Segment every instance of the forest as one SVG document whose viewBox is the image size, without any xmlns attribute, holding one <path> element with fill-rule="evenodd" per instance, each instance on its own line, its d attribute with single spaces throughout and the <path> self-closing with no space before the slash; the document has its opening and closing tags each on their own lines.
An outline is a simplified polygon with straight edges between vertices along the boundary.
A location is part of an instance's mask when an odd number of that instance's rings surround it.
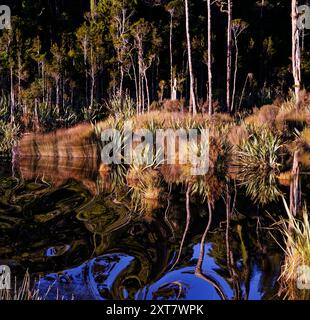
<svg viewBox="0 0 310 320">
<path fill-rule="evenodd" d="M 34 130 L 37 125 L 46 130 L 84 120 L 98 120 L 106 112 L 105 101 L 120 94 L 129 96 L 135 101 L 138 112 L 159 108 L 167 100 L 179 101 L 170 107 L 178 109 L 190 109 L 190 99 L 197 112 L 226 112 L 235 113 L 270 103 L 277 97 L 286 98 L 293 89 L 290 11 L 290 1 L 212 1 L 188 1 L 188 18 L 191 53 L 191 67 L 189 69 L 186 30 L 186 16 L 183 1 L 119 1 L 115 0 L 99 1 L 47 1 L 5 1 L 12 9 L 12 30 L 2 31 L 0 39 L 0 79 L 2 114 L 3 119 L 11 118 L 25 130 Z M 307 36 L 309 32 L 305 29 L 300 34 L 302 60 L 301 68 L 304 88 L 309 84 L 310 64 Z"/>
<path fill-rule="evenodd" d="M 310 300 L 310 223 L 309 218 L 310 114 L 310 8 L 305 0 L 121 0 L 2 0 L 11 10 L 11 28 L 0 29 L 0 266 L 16 275 L 14 289 L 0 290 L 0 300 L 93 300 L 189 300 L 193 299 L 216 300 Z M 136 132 L 146 129 L 152 135 L 164 131 L 163 149 L 153 153 L 154 142 L 141 135 L 138 153 L 151 155 L 151 162 L 124 162 L 125 152 L 139 142 L 128 139 L 127 122 Z M 208 169 L 201 174 L 192 174 L 190 163 L 182 163 L 183 157 L 193 153 L 208 161 Z M 110 130 L 114 154 L 121 163 L 104 163 L 103 150 L 107 146 L 103 135 Z M 196 131 L 198 144 L 187 142 L 187 132 Z M 174 146 L 175 163 L 170 163 L 166 146 Z M 171 132 L 186 130 L 185 137 L 178 137 L 178 146 Z M 206 130 L 208 137 L 206 154 L 203 144 Z"/>
</svg>

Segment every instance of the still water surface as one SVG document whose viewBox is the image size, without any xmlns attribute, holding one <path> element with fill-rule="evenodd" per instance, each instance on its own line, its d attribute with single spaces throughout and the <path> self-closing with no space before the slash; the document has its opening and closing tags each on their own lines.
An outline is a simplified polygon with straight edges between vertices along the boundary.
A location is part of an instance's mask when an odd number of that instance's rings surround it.
<svg viewBox="0 0 310 320">
<path fill-rule="evenodd" d="M 208 223 L 208 205 L 193 201 L 187 210 L 184 190 L 179 186 L 173 194 L 157 208 L 132 213 L 126 204 L 121 202 L 96 170 L 82 164 L 78 165 L 54 164 L 47 159 L 39 161 L 31 160 L 12 166 L 10 162 L 1 161 L 0 172 L 0 264 L 10 265 L 14 276 L 21 278 L 28 268 L 32 279 L 41 279 L 36 283 L 42 293 L 48 292 L 46 299 L 60 297 L 66 299 L 153 299 L 161 300 L 190 299 L 216 300 L 221 299 L 277 299 L 277 281 L 280 271 L 282 253 L 272 239 L 268 230 L 263 229 L 264 222 L 258 209 L 246 204 L 252 202 L 244 196 L 237 200 L 242 210 L 239 217 L 233 218 L 227 230 L 226 225 L 225 205 L 220 201 L 215 205 L 211 230 L 204 236 Z"/>
</svg>

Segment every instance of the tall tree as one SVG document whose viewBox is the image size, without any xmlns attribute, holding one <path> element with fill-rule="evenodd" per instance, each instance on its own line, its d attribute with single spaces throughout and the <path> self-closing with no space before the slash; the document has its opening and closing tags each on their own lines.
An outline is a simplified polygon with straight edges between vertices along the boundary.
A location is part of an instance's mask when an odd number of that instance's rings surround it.
<svg viewBox="0 0 310 320">
<path fill-rule="evenodd" d="M 233 4 L 233 0 L 216 0 L 217 5 L 220 7 L 220 11 L 227 14 L 227 38 L 226 59 L 226 104 L 228 113 L 231 109 L 231 85 L 232 63 L 232 26 Z"/>
<path fill-rule="evenodd" d="M 190 110 L 193 112 L 194 116 L 197 112 L 196 100 L 195 96 L 194 85 L 194 78 L 192 60 L 191 45 L 191 41 L 189 23 L 189 13 L 188 0 L 185 0 L 184 5 L 185 3 L 185 9 L 186 29 L 187 48 L 188 56 L 189 75 L 190 77 Z"/>
<path fill-rule="evenodd" d="M 119 72 L 119 85 L 118 92 L 121 96 L 123 93 L 124 81 L 125 73 L 128 73 L 131 67 L 130 57 L 129 53 L 132 47 L 132 43 L 130 41 L 130 28 L 131 20 L 130 20 L 133 15 L 133 9 L 132 4 L 126 1 L 121 1 L 115 0 L 110 2 L 110 6 L 109 11 L 111 16 L 110 29 L 113 45 L 116 52 L 116 58 L 118 66 Z"/>
<path fill-rule="evenodd" d="M 169 36 L 169 45 L 170 65 L 170 99 L 172 100 L 176 100 L 176 90 L 174 85 L 175 81 L 174 80 L 175 78 L 173 68 L 173 50 L 172 46 L 173 34 L 173 22 L 175 9 L 173 3 L 173 1 L 166 6 L 166 10 L 169 12 L 170 16 L 170 26 L 169 31 L 170 29 Z"/>
<path fill-rule="evenodd" d="M 238 43 L 239 36 L 245 31 L 248 26 L 248 24 L 240 19 L 237 19 L 232 21 L 232 31 L 234 39 L 235 51 L 234 75 L 233 82 L 233 89 L 230 112 L 231 111 L 232 113 L 234 110 L 236 91 L 237 76 L 238 70 L 239 48 Z"/>
<path fill-rule="evenodd" d="M 227 0 L 227 18 L 228 16 L 227 23 L 227 48 L 226 69 L 226 73 L 227 71 L 226 80 L 226 102 L 228 111 L 230 110 L 231 106 L 230 94 L 231 88 L 230 90 L 231 80 L 231 75 L 232 55 L 232 23 L 233 5 L 232 0 Z"/>
<path fill-rule="evenodd" d="M 144 112 L 145 106 L 145 100 L 147 103 L 147 110 L 150 111 L 150 103 L 151 101 L 149 83 L 147 74 L 147 70 L 151 67 L 154 60 L 157 54 L 157 51 L 160 45 L 161 40 L 157 33 L 157 30 L 154 25 L 148 22 L 143 19 L 139 19 L 132 27 L 132 34 L 134 38 L 134 48 L 136 52 L 137 61 L 138 67 L 138 73 L 136 78 L 137 98 L 138 113 Z M 133 64 L 134 71 L 135 70 L 134 63 Z"/>
<path fill-rule="evenodd" d="M 294 86 L 296 101 L 296 105 L 299 106 L 300 99 L 301 77 L 301 61 L 300 42 L 298 24 L 298 0 L 292 0 L 291 3 L 291 7 L 292 29 L 292 66 L 294 81 Z"/>
<path fill-rule="evenodd" d="M 211 0 L 207 0 L 207 10 L 208 30 L 208 105 L 209 115 L 211 115 L 213 111 L 212 108 L 212 102 L 213 98 L 212 91 L 212 38 L 211 19 Z"/>
<path fill-rule="evenodd" d="M 104 27 L 102 21 L 98 21 L 88 16 L 86 18 L 87 21 L 78 29 L 77 34 L 78 42 L 81 50 L 82 50 L 84 58 L 84 63 L 86 79 L 87 80 L 89 75 L 90 79 L 89 108 L 92 109 L 94 105 L 96 93 L 97 85 L 97 77 L 99 73 L 102 69 L 104 58 L 105 48 L 104 50 L 103 31 Z"/>
<path fill-rule="evenodd" d="M 13 30 L 15 29 L 11 29 L 9 30 L 5 30 L 1 38 L 0 39 L 0 57 L 2 58 L 5 69 L 9 70 L 9 74 L 10 94 L 10 119 L 11 123 L 14 123 L 15 119 L 15 110 L 16 104 L 15 100 L 14 79 L 14 74 L 15 64 L 16 64 L 14 60 L 14 49 L 13 43 L 14 39 L 14 35 Z"/>
</svg>

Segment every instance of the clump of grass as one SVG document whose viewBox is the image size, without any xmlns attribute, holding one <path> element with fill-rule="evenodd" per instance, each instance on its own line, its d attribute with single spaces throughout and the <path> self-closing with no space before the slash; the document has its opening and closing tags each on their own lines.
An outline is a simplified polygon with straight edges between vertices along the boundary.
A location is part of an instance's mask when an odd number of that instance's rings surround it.
<svg viewBox="0 0 310 320">
<path fill-rule="evenodd" d="M 125 96 L 117 95 L 112 96 L 106 103 L 106 107 L 108 111 L 108 113 L 117 119 L 118 118 L 129 119 L 133 117 L 136 113 L 136 107 L 134 102 L 130 97 L 130 96 L 126 94 Z"/>
<path fill-rule="evenodd" d="M 182 103 L 178 100 L 165 100 L 163 103 L 163 107 L 164 111 L 169 112 L 177 112 L 181 111 L 182 107 Z"/>
<path fill-rule="evenodd" d="M 253 201 L 263 204 L 263 205 L 276 200 L 281 194 L 277 187 L 276 181 L 276 177 L 279 172 L 280 163 L 279 162 L 279 153 L 281 146 L 281 141 L 279 137 L 275 135 L 268 129 L 263 127 L 259 129 L 255 128 L 252 128 L 252 133 L 249 137 L 239 148 L 236 154 L 235 164 L 238 168 L 238 180 L 240 180 L 242 185 L 246 185 L 247 195 L 250 195 Z"/>
<path fill-rule="evenodd" d="M 32 281 L 29 272 L 27 271 L 24 276 L 23 280 L 19 286 L 15 278 L 14 284 L 14 288 L 10 290 L 0 290 L 0 300 L 28 301 L 33 300 L 46 300 L 53 286 L 49 286 L 44 294 L 39 290 L 40 282 L 36 285 L 36 280 Z M 57 293 L 55 300 L 61 300 Z M 57 292 L 58 293 L 58 289 Z"/>
<path fill-rule="evenodd" d="M 216 113 L 212 115 L 211 122 L 212 123 L 215 125 L 225 125 L 225 124 L 229 125 L 233 125 L 234 121 L 234 120 L 229 114 L 225 113 Z"/>
<path fill-rule="evenodd" d="M 4 121 L 0 120 L 0 152 L 5 153 L 10 151 L 14 145 L 17 140 L 20 129 L 17 125 L 9 123 L 5 123 Z"/>
<path fill-rule="evenodd" d="M 158 170 L 151 167 L 132 165 L 128 171 L 126 176 L 127 184 L 130 188 L 131 193 L 133 202 L 132 203 L 136 211 L 139 207 L 140 209 L 144 209 L 148 207 L 154 207 L 154 204 L 158 205 L 160 199 L 163 194 L 164 189 L 162 187 L 162 178 L 160 173 Z"/>
<path fill-rule="evenodd" d="M 308 146 L 309 148 L 310 146 L 310 128 L 308 127 L 304 129 L 300 135 L 300 139 L 305 142 Z"/>
<path fill-rule="evenodd" d="M 248 139 L 242 144 L 239 150 L 238 155 L 239 155 L 238 162 L 240 166 L 245 166 L 256 169 L 263 170 L 277 169 L 279 166 L 278 160 L 279 154 L 279 150 L 281 146 L 281 140 L 278 136 L 273 134 L 269 129 L 265 128 L 260 129 L 252 128 L 252 132 Z"/>
<path fill-rule="evenodd" d="M 160 186 L 161 180 L 159 171 L 151 168 L 143 168 L 136 166 L 131 166 L 127 174 L 127 182 L 128 186 L 138 191 L 142 194 L 145 199 L 159 199 L 160 193 L 162 190 Z"/>
<path fill-rule="evenodd" d="M 302 131 L 310 122 L 310 111 L 308 106 L 303 106 L 302 108 L 296 109 L 296 104 L 294 100 L 289 100 L 282 105 L 279 113 L 276 118 L 276 126 L 279 131 L 283 132 L 284 130 L 286 134 L 292 133 L 296 129 Z"/>
<path fill-rule="evenodd" d="M 87 121 L 94 123 L 103 119 L 104 115 L 104 107 L 100 104 L 96 103 L 91 107 L 85 107 L 81 109 L 82 120 Z"/>
<path fill-rule="evenodd" d="M 270 128 L 272 128 L 275 122 L 280 109 L 278 106 L 272 105 L 264 105 L 259 109 L 255 108 L 253 111 L 253 114 L 245 118 L 244 122 L 248 125 L 261 126 L 267 126 Z"/>
<path fill-rule="evenodd" d="M 240 146 L 248 139 L 249 135 L 249 134 L 245 126 L 234 126 L 230 128 L 227 139 L 231 146 L 236 147 Z"/>
<path fill-rule="evenodd" d="M 223 192 L 225 185 L 224 181 L 220 179 L 217 175 L 212 172 L 210 172 L 210 173 L 203 177 L 199 176 L 194 180 L 191 181 L 191 194 L 194 196 L 198 196 L 201 201 L 204 202 L 207 200 L 211 202 L 213 204 L 219 199 Z"/>
<path fill-rule="evenodd" d="M 282 219 L 277 225 L 284 239 L 284 247 L 285 259 L 282 268 L 281 275 L 279 279 L 280 283 L 280 295 L 284 294 L 284 297 L 291 300 L 310 299 L 310 294 L 309 290 L 300 290 L 297 286 L 297 282 L 300 276 L 299 269 L 303 266 L 310 267 L 310 230 L 309 215 L 306 206 L 302 209 L 302 218 L 300 219 L 296 218 L 290 211 L 284 197 L 283 200 L 288 219 Z"/>
</svg>

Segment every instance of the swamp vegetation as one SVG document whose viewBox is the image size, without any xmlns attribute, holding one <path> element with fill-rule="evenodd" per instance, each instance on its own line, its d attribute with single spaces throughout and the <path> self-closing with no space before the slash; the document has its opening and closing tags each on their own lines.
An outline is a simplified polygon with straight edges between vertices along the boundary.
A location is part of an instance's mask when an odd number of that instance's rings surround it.
<svg viewBox="0 0 310 320">
<path fill-rule="evenodd" d="M 304 1 L 221 1 L 159 0 L 21 1 L 7 0 L 12 12 L 12 29 L 1 30 L 0 39 L 0 264 L 9 266 L 14 276 L 14 290 L 0 292 L 0 300 L 86 299 L 204 299 L 209 300 L 310 299 L 310 291 L 302 288 L 307 280 L 301 271 L 310 266 L 309 188 L 310 146 L 310 99 L 309 88 L 310 62 L 308 32 L 298 29 L 298 6 Z M 157 161 L 158 153 L 153 154 L 154 162 L 150 164 L 104 164 L 101 158 L 103 130 L 116 128 L 120 133 L 118 149 L 123 160 L 126 121 L 131 121 L 134 130 L 147 129 L 154 134 L 158 130 L 197 129 L 200 139 L 204 130 L 209 130 L 209 167 L 207 173 L 199 176 L 192 175 L 190 165 L 179 162 L 182 155 L 192 153 L 195 146 L 178 144 L 175 165 Z M 145 144 L 144 151 L 152 149 L 153 145 Z"/>
<path fill-rule="evenodd" d="M 208 299 L 308 299 L 308 291 L 296 289 L 299 266 L 309 264 L 309 223 L 307 209 L 309 189 L 308 177 L 310 142 L 309 138 L 310 112 L 305 92 L 304 102 L 297 113 L 293 99 L 277 104 L 264 106 L 248 115 L 243 113 L 233 118 L 227 114 L 193 115 L 162 110 L 130 118 L 135 129 L 147 128 L 151 130 L 171 128 L 210 128 L 210 167 L 206 176 L 192 176 L 188 165 L 175 164 L 133 165 L 106 165 L 101 162 L 100 153 L 102 145 L 99 133 L 106 128 L 117 128 L 122 131 L 126 118 L 116 112 L 105 120 L 94 124 L 84 124 L 46 134 L 35 133 L 24 135 L 13 150 L 13 158 L 2 164 L 0 208 L 1 243 L 0 260 L 8 264 L 21 276 L 29 269 L 32 279 L 40 279 L 33 284 L 47 293 L 45 298 L 108 299 L 187 299 L 201 297 Z"/>
</svg>

